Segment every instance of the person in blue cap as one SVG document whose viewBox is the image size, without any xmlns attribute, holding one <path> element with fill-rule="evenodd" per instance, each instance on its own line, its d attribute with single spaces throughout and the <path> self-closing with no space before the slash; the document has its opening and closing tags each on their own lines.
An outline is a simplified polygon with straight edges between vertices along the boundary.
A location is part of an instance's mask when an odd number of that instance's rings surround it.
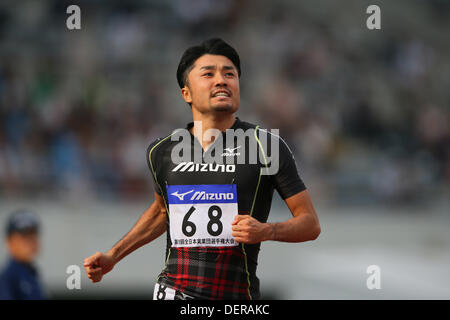
<svg viewBox="0 0 450 320">
<path fill-rule="evenodd" d="M 6 230 L 6 241 L 8 250 L 10 255 L 9 260 L 0 274 L 0 299 L 5 300 L 35 300 L 48 299 L 41 282 L 36 268 L 33 263 L 35 258 L 39 251 L 39 220 L 35 214 L 27 210 L 20 210 L 12 213 L 7 221 Z"/>
</svg>

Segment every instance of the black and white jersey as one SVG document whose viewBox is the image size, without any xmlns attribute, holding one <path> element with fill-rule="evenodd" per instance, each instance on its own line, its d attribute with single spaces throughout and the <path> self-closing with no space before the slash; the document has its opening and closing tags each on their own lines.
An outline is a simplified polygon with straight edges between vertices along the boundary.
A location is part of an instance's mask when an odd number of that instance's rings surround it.
<svg viewBox="0 0 450 320">
<path fill-rule="evenodd" d="M 278 192 L 283 200 L 307 189 L 298 174 L 293 154 L 286 143 L 277 135 L 236 118 L 231 130 L 221 132 L 206 152 L 201 147 L 200 142 L 189 132 L 186 139 L 181 140 L 173 139 L 178 135 L 176 130 L 170 134 L 151 143 L 147 151 L 147 161 L 152 174 L 156 192 L 163 197 L 167 211 L 167 235 L 166 264 L 157 281 L 162 288 L 168 287 L 200 299 L 256 299 L 260 298 L 259 281 L 256 275 L 257 261 L 260 244 L 243 244 L 235 242 L 231 234 L 231 224 L 237 214 L 248 214 L 262 222 L 266 222 L 269 214 L 274 190 Z M 247 133 L 245 139 L 227 139 L 227 133 L 240 130 Z M 181 153 L 193 152 L 180 161 L 174 161 L 174 156 Z M 277 143 L 275 148 L 268 142 L 270 138 Z M 187 125 L 185 132 L 193 127 L 192 122 Z M 195 150 L 200 151 L 200 157 L 196 157 Z M 276 167 L 276 173 L 267 169 Z"/>
</svg>

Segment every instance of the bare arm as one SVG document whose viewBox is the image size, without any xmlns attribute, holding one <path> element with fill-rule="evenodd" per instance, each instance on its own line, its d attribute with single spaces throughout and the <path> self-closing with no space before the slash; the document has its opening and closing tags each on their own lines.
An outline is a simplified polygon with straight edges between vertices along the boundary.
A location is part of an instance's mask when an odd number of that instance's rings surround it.
<svg viewBox="0 0 450 320">
<path fill-rule="evenodd" d="M 115 259 L 116 263 L 123 259 L 126 256 L 142 246 L 152 241 L 162 235 L 166 230 L 166 209 L 162 197 L 155 192 L 155 200 L 152 204 L 141 216 L 131 230 L 107 252 Z"/>
<path fill-rule="evenodd" d="M 166 230 L 166 210 L 163 198 L 155 192 L 155 200 L 152 204 L 141 216 L 131 230 L 106 253 L 98 252 L 84 260 L 84 266 L 88 276 L 93 282 L 97 282 L 101 280 L 102 276 L 112 270 L 115 265 L 126 256 L 137 249 L 162 235 Z"/>
<path fill-rule="evenodd" d="M 311 200 L 307 190 L 305 190 L 284 200 L 285 201 L 294 217 L 284 222 L 270 223 L 262 223 L 248 215 L 238 215 L 233 223 L 233 235 L 237 242 L 246 243 L 257 243 L 262 241 L 271 240 L 287 242 L 302 242 L 316 239 L 321 231 L 319 221 Z"/>
<path fill-rule="evenodd" d="M 300 242 L 314 240 L 318 237 L 321 231 L 319 220 L 316 212 L 313 206 L 311 199 L 307 190 L 306 190 L 286 199 L 285 201 L 294 217 L 284 222 L 271 223 L 272 231 L 269 240 L 289 242 Z"/>
</svg>

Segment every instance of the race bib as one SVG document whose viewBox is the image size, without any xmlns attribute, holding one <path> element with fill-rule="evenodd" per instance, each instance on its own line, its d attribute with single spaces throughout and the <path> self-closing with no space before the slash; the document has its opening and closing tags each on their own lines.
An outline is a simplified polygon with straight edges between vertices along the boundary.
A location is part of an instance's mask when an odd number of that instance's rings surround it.
<svg viewBox="0 0 450 320">
<path fill-rule="evenodd" d="M 157 283 L 156 283 L 154 288 L 153 299 L 154 300 L 191 300 L 195 298 L 191 296 L 184 293 L 179 290 L 174 290 L 173 288 Z"/>
<path fill-rule="evenodd" d="M 169 206 L 170 234 L 173 247 L 209 247 L 232 246 L 238 245 L 232 236 L 232 222 L 238 213 L 236 184 L 228 185 L 173 185 L 167 186 L 167 191 Z"/>
<path fill-rule="evenodd" d="M 175 300 L 176 291 L 173 289 L 169 287 L 156 283 L 154 288 L 153 299 L 154 300 Z"/>
</svg>

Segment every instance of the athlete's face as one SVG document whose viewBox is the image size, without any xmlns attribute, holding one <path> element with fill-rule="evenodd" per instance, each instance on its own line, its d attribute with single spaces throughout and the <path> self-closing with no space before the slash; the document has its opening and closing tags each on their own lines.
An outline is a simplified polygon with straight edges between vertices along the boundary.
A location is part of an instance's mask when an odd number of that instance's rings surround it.
<svg viewBox="0 0 450 320">
<path fill-rule="evenodd" d="M 191 103 L 192 107 L 201 113 L 220 112 L 233 113 L 237 111 L 240 103 L 240 98 L 239 79 L 237 70 L 231 60 L 224 56 L 218 55 L 205 54 L 196 60 L 192 68 L 187 77 L 187 82 L 185 86 L 181 91 L 184 99 L 187 103 Z"/>
</svg>

